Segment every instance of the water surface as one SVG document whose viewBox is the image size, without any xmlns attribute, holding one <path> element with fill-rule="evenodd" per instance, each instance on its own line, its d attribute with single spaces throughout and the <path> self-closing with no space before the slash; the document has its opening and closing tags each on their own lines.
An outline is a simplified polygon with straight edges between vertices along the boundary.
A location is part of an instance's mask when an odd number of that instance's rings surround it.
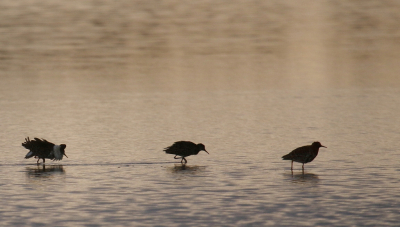
<svg viewBox="0 0 400 227">
<path fill-rule="evenodd" d="M 0 193 L 2 200 L 0 211 L 0 224 L 6 226 L 327 226 L 397 226 L 399 222 L 400 195 L 398 138 L 400 129 L 399 28 L 397 12 L 400 7 L 395 1 L 320 1 L 304 1 L 300 3 L 289 1 L 219 1 L 184 2 L 171 1 L 79 1 L 73 2 L 51 1 L 2 1 L 0 17 L 0 154 Z M 46 165 L 36 165 L 36 161 L 22 159 L 27 152 L 21 145 L 26 136 L 44 138 L 57 144 L 66 143 L 68 157 L 59 162 L 46 161 Z M 189 158 L 185 167 L 161 150 L 179 139 L 204 143 L 210 154 L 203 152 Z M 290 172 L 290 162 L 280 158 L 295 148 L 318 141 L 329 148 L 321 148 L 318 157 L 301 172 L 301 164 L 296 163 L 294 171 Z"/>
</svg>

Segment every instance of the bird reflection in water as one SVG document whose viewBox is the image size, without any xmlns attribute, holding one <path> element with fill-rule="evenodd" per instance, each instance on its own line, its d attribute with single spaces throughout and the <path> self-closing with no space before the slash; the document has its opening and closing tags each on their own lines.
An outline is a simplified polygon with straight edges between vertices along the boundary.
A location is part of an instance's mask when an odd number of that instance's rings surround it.
<svg viewBox="0 0 400 227">
<path fill-rule="evenodd" d="M 175 173 L 188 174 L 195 174 L 199 172 L 205 168 L 206 167 L 196 166 L 191 166 L 184 164 L 177 164 L 173 166 L 175 167 L 170 168 L 171 172 Z"/>
<path fill-rule="evenodd" d="M 44 165 L 33 167 L 27 167 L 27 176 L 30 178 L 48 178 L 53 176 L 57 174 L 65 174 L 65 170 L 64 170 L 62 165 L 51 165 L 47 166 L 43 164 Z"/>
<path fill-rule="evenodd" d="M 311 173 L 305 173 L 303 172 L 294 174 L 292 171 L 291 176 L 293 184 L 294 183 L 317 183 L 319 182 L 319 178 L 318 175 Z"/>
</svg>

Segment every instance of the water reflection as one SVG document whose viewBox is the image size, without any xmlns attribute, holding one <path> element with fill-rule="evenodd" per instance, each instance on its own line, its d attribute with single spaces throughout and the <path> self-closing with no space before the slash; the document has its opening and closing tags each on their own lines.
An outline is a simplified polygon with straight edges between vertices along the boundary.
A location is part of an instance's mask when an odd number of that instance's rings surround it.
<svg viewBox="0 0 400 227">
<path fill-rule="evenodd" d="M 200 172 L 206 168 L 203 166 L 191 166 L 183 164 L 175 164 L 174 167 L 169 167 L 168 170 L 173 173 L 182 174 L 196 174 Z"/>
<path fill-rule="evenodd" d="M 289 174 L 286 173 L 284 174 L 285 178 L 286 178 L 290 179 L 292 183 L 308 183 L 317 184 L 319 181 L 319 177 L 317 174 L 301 172 L 293 172 L 293 171 Z"/>
<path fill-rule="evenodd" d="M 65 171 L 62 165 L 48 165 L 50 166 L 42 165 L 38 165 L 35 167 L 27 167 L 26 170 L 27 170 L 26 173 L 28 178 L 50 178 L 60 174 L 65 174 Z"/>
<path fill-rule="evenodd" d="M 385 226 L 399 223 L 400 191 L 397 144 L 400 127 L 400 42 L 399 21 L 400 1 L 306 1 L 232 1 L 130 1 L 40 1 L 7 1 L 0 1 L 0 71 L 1 155 L 0 192 L 2 199 L 0 226 L 64 226 L 89 225 L 180 226 L 190 224 L 197 226 L 298 226 Z M 14 151 L 23 152 L 18 142 L 23 135 L 36 135 L 67 143 L 71 147 L 74 158 L 61 162 L 65 167 L 49 164 L 45 166 L 26 165 L 22 154 L 14 158 Z M 333 149 L 320 155 L 314 168 L 305 168 L 321 175 L 303 172 L 298 164 L 294 173 L 289 170 L 289 163 L 280 162 L 281 151 L 316 138 L 327 141 Z M 203 156 L 196 157 L 198 164 L 207 162 L 207 167 L 178 164 L 160 152 L 165 144 L 177 138 L 202 141 L 218 152 L 209 157 Z"/>
</svg>

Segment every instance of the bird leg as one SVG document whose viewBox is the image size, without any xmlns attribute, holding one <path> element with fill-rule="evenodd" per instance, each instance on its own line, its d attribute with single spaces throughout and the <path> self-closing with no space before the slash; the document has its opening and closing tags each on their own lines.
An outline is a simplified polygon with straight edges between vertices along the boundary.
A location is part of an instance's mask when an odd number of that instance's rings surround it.
<svg viewBox="0 0 400 227">
<path fill-rule="evenodd" d="M 304 164 L 303 162 L 302 168 L 303 174 L 304 172 Z"/>
<path fill-rule="evenodd" d="M 182 157 L 181 163 L 184 164 L 188 163 L 186 162 L 188 161 L 184 158 L 186 157 Z M 184 161 L 184 162 L 183 163 L 183 161 Z"/>
<path fill-rule="evenodd" d="M 291 169 L 293 172 L 293 160 L 291 163 Z"/>
<path fill-rule="evenodd" d="M 180 156 L 182 157 L 176 157 L 179 155 L 175 155 L 174 158 L 175 159 L 181 159 L 181 163 L 184 164 L 188 163 L 186 162 L 188 161 L 184 158 L 186 157 Z"/>
</svg>

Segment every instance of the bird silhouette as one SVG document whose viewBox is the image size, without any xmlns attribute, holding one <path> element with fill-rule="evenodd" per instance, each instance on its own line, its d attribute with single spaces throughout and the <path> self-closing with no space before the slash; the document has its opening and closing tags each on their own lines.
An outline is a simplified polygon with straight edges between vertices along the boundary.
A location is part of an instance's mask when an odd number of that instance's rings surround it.
<svg viewBox="0 0 400 227">
<path fill-rule="evenodd" d="M 172 145 L 164 149 L 164 151 L 168 154 L 173 154 L 175 155 L 174 159 L 181 159 L 181 164 L 186 164 L 187 162 L 186 158 L 185 157 L 192 155 L 196 155 L 202 150 L 203 150 L 209 154 L 206 150 L 204 145 L 200 143 L 198 144 L 188 141 L 179 141 L 177 142 L 176 142 Z M 181 157 L 176 157 L 179 156 Z"/>
<path fill-rule="evenodd" d="M 298 162 L 303 164 L 302 167 L 303 172 L 304 170 L 304 164 L 313 161 L 318 154 L 319 148 L 323 147 L 327 148 L 324 146 L 319 142 L 314 142 L 310 145 L 304 146 L 297 148 L 289 153 L 289 154 L 283 156 L 282 159 L 285 160 L 290 160 L 292 161 L 291 166 L 291 170 L 293 170 L 293 161 Z"/>
<path fill-rule="evenodd" d="M 30 159 L 28 158 L 34 157 L 38 159 L 37 163 L 39 163 L 40 159 L 42 159 L 44 164 L 45 163 L 45 159 L 58 160 L 62 160 L 64 155 L 68 158 L 65 152 L 66 145 L 64 144 L 56 145 L 44 139 L 34 138 L 34 140 L 30 140 L 28 136 L 23 144 L 21 145 L 30 151 L 26 154 L 25 159 Z"/>
</svg>

